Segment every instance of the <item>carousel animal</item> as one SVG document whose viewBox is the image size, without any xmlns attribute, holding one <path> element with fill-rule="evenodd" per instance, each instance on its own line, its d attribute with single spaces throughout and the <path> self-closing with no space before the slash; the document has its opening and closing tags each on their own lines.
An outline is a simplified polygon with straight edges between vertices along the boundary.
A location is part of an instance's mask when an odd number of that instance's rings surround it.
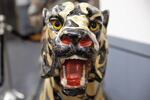
<svg viewBox="0 0 150 100">
<path fill-rule="evenodd" d="M 66 3 L 59 4 L 50 9 L 43 8 L 43 20 L 44 26 L 43 30 L 44 30 L 42 43 L 43 43 L 41 55 L 42 59 L 41 75 L 44 80 L 44 85 L 40 95 L 40 100 L 103 100 L 105 99 L 102 87 L 103 80 L 105 73 L 108 51 L 107 31 L 107 27 L 109 16 L 108 10 L 102 11 L 95 7 L 87 3 L 82 3 L 74 4 L 71 2 L 64 2 Z"/>
</svg>

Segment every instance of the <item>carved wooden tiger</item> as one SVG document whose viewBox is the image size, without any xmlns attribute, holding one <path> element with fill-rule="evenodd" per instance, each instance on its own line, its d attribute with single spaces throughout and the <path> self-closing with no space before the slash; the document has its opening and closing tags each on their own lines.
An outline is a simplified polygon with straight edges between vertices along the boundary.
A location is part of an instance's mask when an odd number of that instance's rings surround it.
<svg viewBox="0 0 150 100">
<path fill-rule="evenodd" d="M 109 15 L 108 11 L 101 11 L 95 7 L 87 3 L 82 3 L 74 4 L 71 2 L 64 2 L 66 3 L 56 5 L 52 9 L 48 9 L 44 8 L 43 11 L 44 34 L 43 39 L 43 43 L 42 54 L 41 54 L 43 62 L 42 63 L 42 70 L 41 75 L 45 81 L 43 91 L 41 91 L 40 100 L 98 100 L 104 100 L 104 98 L 101 85 L 105 72 L 106 65 L 107 61 L 108 48 L 108 44 L 106 32 L 108 21 Z"/>
</svg>

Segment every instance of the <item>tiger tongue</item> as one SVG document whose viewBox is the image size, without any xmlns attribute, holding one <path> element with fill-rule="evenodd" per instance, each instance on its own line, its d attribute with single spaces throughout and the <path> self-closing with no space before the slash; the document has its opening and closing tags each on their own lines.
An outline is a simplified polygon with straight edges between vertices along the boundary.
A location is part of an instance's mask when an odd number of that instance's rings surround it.
<svg viewBox="0 0 150 100">
<path fill-rule="evenodd" d="M 81 60 L 75 59 L 71 59 L 66 61 L 65 62 L 66 73 L 67 85 L 72 86 L 80 86 L 80 82 L 82 77 L 83 71 L 83 67 L 85 63 L 86 62 Z"/>
</svg>

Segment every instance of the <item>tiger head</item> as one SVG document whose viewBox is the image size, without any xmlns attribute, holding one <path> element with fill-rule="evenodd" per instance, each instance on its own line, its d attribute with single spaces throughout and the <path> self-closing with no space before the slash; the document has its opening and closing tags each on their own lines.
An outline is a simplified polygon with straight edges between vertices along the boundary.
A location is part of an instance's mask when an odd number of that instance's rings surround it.
<svg viewBox="0 0 150 100">
<path fill-rule="evenodd" d="M 76 95 L 84 93 L 85 90 L 88 83 L 95 81 L 101 82 L 104 76 L 107 59 L 108 49 L 108 45 L 106 33 L 106 30 L 108 22 L 109 15 L 108 11 L 101 11 L 97 8 L 87 3 L 82 3 L 74 4 L 71 2 L 67 2 L 55 6 L 51 9 L 47 9 L 45 8 L 44 7 L 43 12 L 44 34 L 43 39 L 42 57 L 43 61 L 42 66 L 42 70 L 41 75 L 45 78 L 54 77 L 55 82 L 61 87 L 63 93 L 67 95 Z"/>
</svg>

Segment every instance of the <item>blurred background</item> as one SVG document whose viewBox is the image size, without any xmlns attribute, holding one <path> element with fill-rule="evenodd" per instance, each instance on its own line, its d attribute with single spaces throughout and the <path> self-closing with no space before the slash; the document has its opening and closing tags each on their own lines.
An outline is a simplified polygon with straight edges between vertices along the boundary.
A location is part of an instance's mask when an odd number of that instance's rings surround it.
<svg viewBox="0 0 150 100">
<path fill-rule="evenodd" d="M 77 0 L 78 1 L 87 2 L 98 7 L 102 10 L 108 9 L 110 12 L 110 18 L 108 28 L 109 52 L 108 62 L 107 67 L 106 73 L 104 81 L 104 87 L 108 100 L 150 100 L 150 86 L 149 88 L 150 80 L 150 27 L 150 0 L 112 0 Z M 42 80 L 40 76 L 40 69 L 39 58 L 41 47 L 40 40 L 42 32 L 41 33 L 42 27 L 41 12 L 44 6 L 50 8 L 54 5 L 66 1 L 71 1 L 76 2 L 76 0 L 4 0 L 0 0 L 0 42 L 0 48 L 1 46 L 0 54 L 1 58 L 0 59 L 0 100 L 11 100 L 3 97 L 4 95 L 15 99 L 17 98 L 25 100 L 34 100 L 38 94 L 39 90 Z"/>
<path fill-rule="evenodd" d="M 112 0 L 114 1 L 106 0 L 101 0 L 101 8 L 104 9 L 109 9 L 110 11 L 110 18 L 108 28 L 108 33 L 110 48 L 109 53 L 109 57 L 106 75 L 105 80 L 105 88 L 108 98 L 108 100 L 150 100 L 150 87 L 149 89 L 150 79 L 149 77 L 150 73 L 150 18 L 150 1 L 148 0 Z"/>
</svg>

